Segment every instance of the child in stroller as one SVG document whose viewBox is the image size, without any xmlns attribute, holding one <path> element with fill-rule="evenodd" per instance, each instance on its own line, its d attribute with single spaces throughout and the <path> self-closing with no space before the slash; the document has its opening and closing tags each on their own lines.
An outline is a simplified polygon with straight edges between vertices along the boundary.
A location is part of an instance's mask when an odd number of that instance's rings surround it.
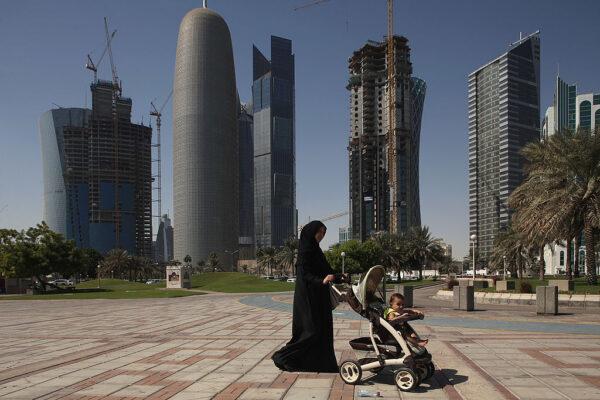
<svg viewBox="0 0 600 400">
<path fill-rule="evenodd" d="M 390 307 L 384 311 L 384 318 L 390 322 L 409 316 L 424 316 L 423 313 L 417 310 L 407 309 L 404 308 L 404 296 L 399 293 L 393 293 L 390 297 Z M 400 330 L 407 341 L 420 350 L 420 348 L 425 347 L 428 342 L 428 339 L 422 339 L 413 331 L 406 330 L 406 324 L 401 324 Z"/>
<path fill-rule="evenodd" d="M 375 353 L 375 357 L 367 357 L 356 360 L 344 360 L 340 365 L 340 376 L 345 383 L 356 385 L 361 381 L 363 372 L 368 371 L 376 374 L 380 372 L 386 367 L 390 366 L 395 368 L 394 379 L 397 386 L 401 391 L 410 391 L 417 387 L 421 382 L 433 376 L 435 369 L 428 351 L 418 343 L 419 337 L 407 322 L 424 318 L 423 314 L 418 312 L 403 313 L 388 321 L 384 316 L 385 294 L 385 269 L 381 266 L 375 266 L 362 276 L 359 282 L 346 291 L 344 298 L 353 310 L 370 321 L 369 328 L 369 336 L 354 339 L 349 342 L 351 347 L 358 352 Z M 414 335 L 415 345 L 408 339 Z M 383 281 L 383 288 L 379 287 Z"/>
</svg>

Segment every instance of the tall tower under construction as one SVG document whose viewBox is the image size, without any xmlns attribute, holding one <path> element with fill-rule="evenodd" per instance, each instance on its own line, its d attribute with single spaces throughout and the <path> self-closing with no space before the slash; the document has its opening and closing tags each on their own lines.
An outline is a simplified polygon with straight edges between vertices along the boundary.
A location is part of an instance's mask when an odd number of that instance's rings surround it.
<svg viewBox="0 0 600 400">
<path fill-rule="evenodd" d="M 388 69 L 387 42 L 369 41 L 349 58 L 349 79 L 347 87 L 350 93 L 350 131 L 349 146 L 350 238 L 364 240 L 374 232 L 390 230 L 392 201 L 396 202 L 397 211 L 395 224 L 398 232 L 405 232 L 412 226 L 420 226 L 419 177 L 419 150 L 421 117 L 426 88 L 424 80 L 413 78 L 408 41 L 405 37 L 394 36 L 395 101 L 391 108 L 395 111 L 394 126 L 389 127 Z M 389 151 L 390 131 L 396 136 L 396 163 L 396 185 L 390 185 L 388 155 L 395 153 Z"/>
<path fill-rule="evenodd" d="M 53 109 L 43 114 L 40 120 L 44 184 L 44 218 L 53 230 L 76 242 L 77 246 L 84 248 L 93 248 L 104 254 L 114 248 L 126 249 L 132 255 L 151 257 L 152 236 L 151 215 L 151 127 L 131 123 L 132 100 L 121 95 L 120 85 L 110 81 L 96 80 L 91 84 L 92 100 L 92 109 L 70 108 Z"/>
</svg>

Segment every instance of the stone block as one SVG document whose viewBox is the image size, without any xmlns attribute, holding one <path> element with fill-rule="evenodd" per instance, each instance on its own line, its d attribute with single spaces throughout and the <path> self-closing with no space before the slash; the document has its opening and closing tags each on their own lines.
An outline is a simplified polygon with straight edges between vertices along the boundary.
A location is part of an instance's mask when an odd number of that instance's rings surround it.
<svg viewBox="0 0 600 400">
<path fill-rule="evenodd" d="M 470 286 L 472 281 L 471 279 L 465 278 L 461 278 L 463 279 L 458 279 L 459 285 L 462 286 Z"/>
<path fill-rule="evenodd" d="M 558 286 L 536 286 L 536 306 L 538 314 L 543 314 L 558 315 Z"/>
<path fill-rule="evenodd" d="M 403 295 L 404 297 L 404 306 L 407 307 L 413 307 L 413 286 L 398 285 L 394 285 L 394 291 Z"/>
<path fill-rule="evenodd" d="M 574 291 L 574 281 L 565 279 L 559 279 L 557 280 L 549 280 L 548 286 L 554 286 L 558 287 L 558 290 L 562 292 L 570 291 Z"/>
<path fill-rule="evenodd" d="M 459 286 L 461 285 L 453 287 L 453 300 L 454 308 L 458 310 L 470 311 L 474 310 L 474 286 Z"/>
<path fill-rule="evenodd" d="M 515 290 L 515 281 L 500 280 L 496 282 L 496 291 L 502 291 Z"/>
<path fill-rule="evenodd" d="M 476 280 L 472 281 L 472 286 L 476 289 L 483 289 L 488 287 L 488 281 L 486 280 Z"/>
</svg>

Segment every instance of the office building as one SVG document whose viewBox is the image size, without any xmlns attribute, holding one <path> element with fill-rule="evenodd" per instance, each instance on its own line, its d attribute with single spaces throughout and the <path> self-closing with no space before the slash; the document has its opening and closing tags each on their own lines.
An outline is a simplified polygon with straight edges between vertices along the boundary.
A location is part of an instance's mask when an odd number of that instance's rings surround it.
<svg viewBox="0 0 600 400">
<path fill-rule="evenodd" d="M 341 244 L 347 242 L 348 240 L 352 240 L 350 238 L 350 230 L 348 226 L 344 227 L 340 227 L 339 230 L 339 244 Z"/>
<path fill-rule="evenodd" d="M 350 93 L 350 126 L 349 151 L 350 235 L 352 239 L 364 240 L 377 231 L 390 231 L 391 201 L 396 198 L 398 211 L 396 225 L 399 233 L 406 232 L 411 226 L 420 226 L 419 173 L 419 148 L 421 119 L 427 84 L 423 80 L 413 77 L 408 40 L 397 35 L 394 39 L 395 47 L 396 97 L 395 101 L 396 109 L 394 132 L 397 146 L 396 153 L 397 182 L 395 187 L 389 187 L 388 155 L 389 121 L 387 65 L 388 61 L 386 56 L 387 42 L 369 41 L 349 58 L 349 79 L 347 87 Z"/>
<path fill-rule="evenodd" d="M 211 253 L 217 253 L 223 266 L 232 266 L 232 254 L 237 254 L 239 238 L 238 187 L 238 107 L 232 46 L 229 28 L 223 18 L 216 12 L 205 7 L 191 10 L 184 17 L 180 26 L 176 54 L 173 99 L 173 194 L 175 231 L 174 236 L 175 259 L 182 262 L 189 254 L 193 265 L 202 260 L 206 260 Z"/>
<path fill-rule="evenodd" d="M 271 35 L 271 60 L 267 59 L 257 48 L 253 46 L 253 78 L 252 93 L 254 133 L 254 210 L 256 247 L 282 246 L 286 239 L 297 236 L 296 200 L 295 191 L 295 86 L 294 55 L 292 51 L 292 41 Z"/>
<path fill-rule="evenodd" d="M 240 231 L 239 240 L 239 247 L 240 251 L 239 259 L 244 260 L 255 258 L 254 241 L 254 157 L 252 103 L 247 104 L 241 104 L 238 119 L 239 145 L 239 227 Z"/>
<path fill-rule="evenodd" d="M 581 94 L 577 94 L 577 85 L 567 83 L 557 76 L 554 96 L 552 105 L 547 108 L 544 119 L 542 123 L 542 138 L 546 138 L 555 133 L 565 130 L 575 131 L 581 128 L 593 132 L 597 129 L 600 129 L 600 94 L 589 93 Z"/>
<path fill-rule="evenodd" d="M 523 181 L 523 158 L 520 154 L 521 149 L 530 142 L 539 140 L 540 132 L 540 43 L 539 31 L 524 37 L 512 44 L 506 52 L 470 74 L 468 80 L 469 161 L 469 181 L 470 235 L 476 235 L 475 244 L 478 251 L 482 269 L 486 265 L 493 248 L 493 243 L 499 231 L 508 228 L 512 212 L 507 208 L 507 200 L 511 192 Z"/>
<path fill-rule="evenodd" d="M 166 213 L 161 218 L 158 229 L 156 239 L 154 243 L 154 261 L 161 263 L 168 262 L 174 259 L 173 244 L 174 230 L 170 219 Z"/>
<path fill-rule="evenodd" d="M 70 108 L 52 109 L 41 116 L 40 123 L 44 185 L 44 219 L 52 229 L 75 241 L 78 247 L 95 249 L 104 254 L 115 248 L 125 249 L 132 255 L 151 257 L 152 240 L 151 203 L 151 127 L 131 123 L 132 100 L 122 96 L 120 86 L 108 81 L 97 80 L 91 85 L 92 99 L 92 109 Z"/>
</svg>

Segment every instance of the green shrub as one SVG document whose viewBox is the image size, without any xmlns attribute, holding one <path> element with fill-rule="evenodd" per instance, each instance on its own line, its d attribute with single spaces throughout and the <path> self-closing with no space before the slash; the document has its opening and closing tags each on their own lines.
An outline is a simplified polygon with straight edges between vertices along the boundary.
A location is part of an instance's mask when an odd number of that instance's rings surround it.
<svg viewBox="0 0 600 400">
<path fill-rule="evenodd" d="M 532 286 L 529 282 L 525 281 L 521 281 L 519 287 L 519 292 L 522 293 L 533 293 L 533 289 Z"/>
</svg>

